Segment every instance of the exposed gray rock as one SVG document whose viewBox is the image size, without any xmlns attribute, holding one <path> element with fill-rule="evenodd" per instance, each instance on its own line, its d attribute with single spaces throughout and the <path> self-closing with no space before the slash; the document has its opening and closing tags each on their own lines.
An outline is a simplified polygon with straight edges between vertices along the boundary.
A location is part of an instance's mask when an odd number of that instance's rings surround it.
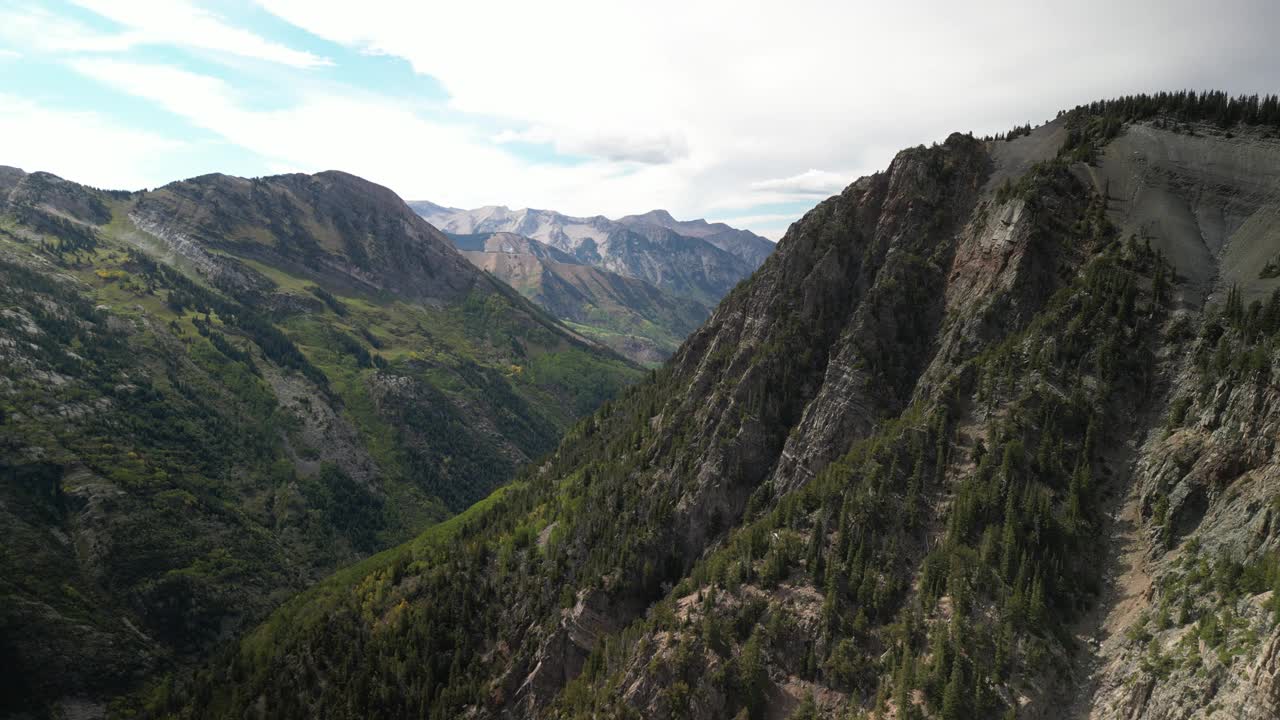
<svg viewBox="0 0 1280 720">
<path fill-rule="evenodd" d="M 422 202 L 409 203 L 430 223 L 451 234 L 467 236 L 510 233 L 534 239 L 582 263 L 592 265 L 626 277 L 644 280 L 668 291 L 711 306 L 760 265 L 772 249 L 772 243 L 753 234 L 718 223 L 710 225 L 704 221 L 678 222 L 663 211 L 613 221 L 602 216 L 574 217 L 547 210 L 526 209 L 516 210 L 493 206 L 464 211 Z"/>
</svg>

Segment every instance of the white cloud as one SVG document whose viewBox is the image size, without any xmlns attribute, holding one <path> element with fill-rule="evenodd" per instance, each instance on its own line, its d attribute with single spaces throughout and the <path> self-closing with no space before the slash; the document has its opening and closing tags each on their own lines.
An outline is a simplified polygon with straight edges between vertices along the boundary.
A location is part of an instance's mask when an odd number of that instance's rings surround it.
<svg viewBox="0 0 1280 720">
<path fill-rule="evenodd" d="M 72 112 L 50 108 L 15 96 L 0 94 L 0 137 L 10 138 L 0 162 L 30 171 L 43 170 L 83 183 L 100 187 L 134 189 L 158 184 L 158 178 L 145 171 L 139 159 L 182 150 L 184 143 L 143 131 L 125 127 L 95 112 Z"/>
<path fill-rule="evenodd" d="M 22 54 L 14 50 L 4 48 L 0 48 L 0 60 L 7 59 L 18 59 L 22 57 Z"/>
<path fill-rule="evenodd" d="M 730 216 L 725 217 L 719 216 L 708 218 L 708 222 L 721 222 L 733 226 L 754 226 L 788 224 L 798 219 L 801 214 L 797 213 L 767 213 L 761 214 Z"/>
<path fill-rule="evenodd" d="M 308 68 L 331 64 L 329 60 L 267 40 L 253 33 L 230 25 L 213 13 L 182 0 L 72 0 L 78 5 L 122 26 L 123 30 L 108 32 L 97 30 L 72 19 L 56 15 L 43 8 L 0 11 L 0 35 L 15 43 L 46 51 L 84 53 L 122 53 L 141 46 L 167 45 L 222 53 L 300 68 Z"/>
<path fill-rule="evenodd" d="M 82 52 L 120 52 L 129 48 L 128 39 L 120 34 L 111 35 L 99 32 L 79 22 L 55 15 L 43 8 L 27 8 L 20 10 L 9 8 L 0 8 L 0 36 L 15 45 L 28 49 L 59 52 L 65 51 Z"/>
<path fill-rule="evenodd" d="M 837 193 L 849 183 L 850 177 L 848 173 L 838 173 L 812 169 L 789 177 L 764 180 L 751 183 L 751 189 L 761 191 L 778 193 L 803 197 L 825 197 Z"/>
<path fill-rule="evenodd" d="M 501 144 L 524 142 L 528 143 L 551 144 L 560 154 L 593 157 L 616 162 L 636 162 L 646 164 L 663 164 L 677 161 L 688 155 L 688 146 L 683 137 L 673 134 L 669 135 L 635 136 L 591 134 L 581 136 L 563 133 L 547 127 L 534 127 L 524 130 L 505 130 L 493 137 L 494 142 Z"/>
<path fill-rule="evenodd" d="M 263 158 L 260 167 L 294 170 L 344 169 L 388 185 L 405 197 L 469 207 L 491 204 L 553 208 L 578 215 L 622 215 L 663 206 L 679 216 L 728 215 L 769 236 L 763 204 L 814 200 L 838 190 L 861 174 L 883 169 L 899 148 L 942 139 L 953 130 L 987 133 L 1050 117 L 1058 109 L 1099 97 L 1167 87 L 1221 87 L 1230 91 L 1263 91 L 1280 86 L 1280 49 L 1269 33 L 1280 21 L 1280 5 L 1260 0 L 1225 0 L 1211 8 L 1198 0 L 1084 0 L 1070 7 L 1002 0 L 963 5 L 915 0 L 899 3 L 725 0 L 606 3 L 584 0 L 413 4 L 384 0 L 340 4 L 293 0 L 256 0 L 270 12 L 322 38 L 365 53 L 397 57 L 440 82 L 449 95 L 446 109 L 423 116 L 419 98 L 378 94 L 335 83 L 326 73 L 302 72 L 330 61 L 231 24 L 195 1 L 72 0 L 122 27 L 105 33 L 37 9 L 0 11 L 0 36 L 20 51 L 41 48 L 77 53 L 120 52 L 161 44 L 269 62 L 288 85 L 290 106 L 260 109 L 240 95 L 231 74 L 221 79 L 143 63 L 135 56 L 79 58 L 75 68 L 105 84 L 149 100 Z M 544 144 L 582 161 L 567 165 L 535 162 L 523 143 Z"/>
<path fill-rule="evenodd" d="M 748 226 L 744 224 L 738 227 L 745 227 L 768 240 L 776 243 L 784 236 L 785 232 L 789 225 L 781 226 Z"/>
<path fill-rule="evenodd" d="M 1214 86 L 1263 92 L 1280 84 L 1280 46 L 1268 35 L 1280 22 L 1280 6 L 1261 0 L 1229 0 L 1213 5 L 1191 0 L 1086 0 L 1065 6 L 1012 0 L 960 3 L 906 1 L 898 3 L 743 0 L 657 0 L 641 3 L 553 0 L 531 3 L 485 1 L 421 4 L 369 0 L 356 4 L 318 4 L 307 0 L 258 0 L 265 8 L 299 27 L 355 49 L 405 58 L 416 71 L 440 80 L 455 110 L 506 119 L 515 134 L 534 128 L 561 148 L 590 148 L 594 137 L 627 147 L 664 137 L 680 138 L 685 147 L 660 175 L 667 183 L 613 185 L 615 203 L 629 202 L 634 209 L 662 206 L 687 215 L 718 208 L 741 208 L 789 194 L 771 181 L 801 175 L 809 168 L 848 168 L 843 183 L 886 166 L 896 149 L 945 138 L 950 131 L 1001 132 L 1016 123 L 1049 119 L 1058 109 L 1104 96 L 1151 89 Z M 583 206 L 588 192 L 555 200 L 560 208 L 578 213 L 602 210 Z M 539 194 L 530 180 L 512 197 L 494 199 L 516 205 Z M 645 189 L 649 196 L 623 196 L 626 189 Z M 838 188 L 834 178 L 811 190 Z M 603 159 L 627 154 L 599 152 Z"/>
<path fill-rule="evenodd" d="M 557 207 L 568 196 L 579 200 L 572 207 L 599 208 L 593 212 L 624 214 L 636 197 L 653 197 L 661 187 L 682 182 L 680 164 L 623 166 L 610 162 L 589 162 L 571 166 L 531 164 L 520 160 L 466 126 L 425 120 L 403 103 L 378 96 L 356 93 L 336 95 L 324 87 L 297 87 L 298 103 L 283 109 L 254 109 L 243 101 L 233 86 L 220 79 L 160 65 L 97 59 L 71 62 L 73 69 L 106 85 L 147 100 L 263 158 L 266 165 L 278 172 L 341 169 L 389 186 L 404 197 L 429 199 L 457 206 L 471 207 L 514 199 L 530 206 Z"/>
<path fill-rule="evenodd" d="M 779 240 L 789 226 L 801 217 L 804 213 L 765 213 L 730 216 L 715 216 L 707 219 L 712 222 L 721 222 L 737 228 L 746 228 L 765 238 L 775 242 Z"/>
</svg>

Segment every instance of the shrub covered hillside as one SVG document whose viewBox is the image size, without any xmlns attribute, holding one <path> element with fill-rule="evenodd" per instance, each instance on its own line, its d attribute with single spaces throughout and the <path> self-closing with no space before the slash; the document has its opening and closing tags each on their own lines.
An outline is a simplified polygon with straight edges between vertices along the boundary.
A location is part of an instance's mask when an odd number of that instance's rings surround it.
<svg viewBox="0 0 1280 720">
<path fill-rule="evenodd" d="M 0 171 L 0 533 L 0 715 L 17 711 L 76 713 L 150 684 L 259 620 L 281 601 L 338 567 L 405 540 L 491 493 L 522 464 L 552 449 L 565 428 L 641 375 L 631 363 L 582 339 L 464 260 L 445 239 L 385 189 L 339 172 L 248 180 L 212 175 L 142 193 L 100 192 L 45 174 Z"/>
<path fill-rule="evenodd" d="M 1191 717 L 1200 712 L 1272 718 L 1280 706 L 1276 589 L 1280 476 L 1276 463 L 1279 284 L 1240 258 L 1274 257 L 1280 238 L 1261 221 L 1280 208 L 1280 145 L 1264 124 L 1271 101 L 1244 101 L 1254 112 L 1216 114 L 1220 103 L 1186 99 L 1084 107 L 1006 140 L 953 135 L 943 144 L 900 152 L 886 171 L 857 181 L 798 221 L 757 273 L 730 294 L 662 369 L 574 427 L 551 457 L 470 511 L 297 596 L 190 681 L 158 688 L 147 711 L 170 717 L 934 718 Z M 1157 222 L 1169 212 L 1190 218 L 1189 225 Z"/>
</svg>

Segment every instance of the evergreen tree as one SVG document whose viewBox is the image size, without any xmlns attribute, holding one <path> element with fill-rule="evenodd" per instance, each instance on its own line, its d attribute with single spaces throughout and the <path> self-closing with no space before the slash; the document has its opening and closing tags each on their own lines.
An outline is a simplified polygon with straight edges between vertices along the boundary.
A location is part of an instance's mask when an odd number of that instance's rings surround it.
<svg viewBox="0 0 1280 720">
<path fill-rule="evenodd" d="M 960 661 L 953 663 L 951 675 L 943 693 L 942 714 L 943 720 L 967 720 L 968 716 L 965 701 L 965 685 Z"/>
</svg>

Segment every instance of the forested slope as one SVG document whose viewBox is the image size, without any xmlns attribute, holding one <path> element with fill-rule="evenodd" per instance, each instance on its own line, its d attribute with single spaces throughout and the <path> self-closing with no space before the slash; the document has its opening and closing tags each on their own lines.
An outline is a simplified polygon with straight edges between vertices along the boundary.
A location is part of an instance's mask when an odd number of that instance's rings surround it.
<svg viewBox="0 0 1280 720">
<path fill-rule="evenodd" d="M 89 712 L 207 654 L 288 597 L 343 565 L 401 541 L 481 499 L 510 478 L 516 467 L 552 449 L 564 429 L 641 374 L 632 364 L 578 336 L 470 264 L 388 190 L 342 173 L 254 179 L 208 176 L 141 193 L 101 192 L 46 174 L 4 169 L 0 177 L 0 523 L 6 541 L 0 559 L 0 712 Z"/>
</svg>

